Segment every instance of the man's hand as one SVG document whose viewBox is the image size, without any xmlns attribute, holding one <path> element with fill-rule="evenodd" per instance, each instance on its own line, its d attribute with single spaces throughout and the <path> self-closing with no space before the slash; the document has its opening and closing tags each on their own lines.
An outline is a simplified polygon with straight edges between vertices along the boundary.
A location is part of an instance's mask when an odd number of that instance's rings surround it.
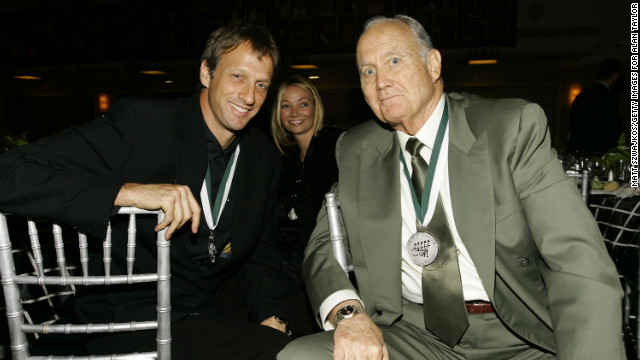
<svg viewBox="0 0 640 360">
<path fill-rule="evenodd" d="M 351 318 L 340 321 L 337 326 L 334 332 L 334 347 L 333 360 L 348 360 L 352 359 L 361 360 L 389 360 L 388 351 L 380 330 L 366 313 L 358 313 Z M 336 310 L 353 301 L 348 301 L 342 303 L 335 307 L 331 314 L 335 314 Z"/>
<path fill-rule="evenodd" d="M 340 322 L 334 333 L 334 360 L 361 359 L 389 360 L 387 348 L 380 330 L 371 320 L 367 314 L 360 313 L 349 319 L 346 319 Z"/>
<path fill-rule="evenodd" d="M 165 214 L 163 221 L 157 224 L 154 231 L 159 231 L 166 228 L 165 239 L 170 239 L 174 232 L 190 220 L 192 223 L 191 229 L 193 233 L 197 232 L 200 222 L 201 209 L 196 199 L 188 186 L 171 184 L 147 184 L 125 183 L 119 192 L 114 203 L 115 206 L 132 206 L 147 210 L 163 210 Z"/>
<path fill-rule="evenodd" d="M 260 325 L 267 326 L 271 327 L 284 333 L 287 334 L 287 323 L 274 316 L 272 316 L 260 322 Z"/>
</svg>

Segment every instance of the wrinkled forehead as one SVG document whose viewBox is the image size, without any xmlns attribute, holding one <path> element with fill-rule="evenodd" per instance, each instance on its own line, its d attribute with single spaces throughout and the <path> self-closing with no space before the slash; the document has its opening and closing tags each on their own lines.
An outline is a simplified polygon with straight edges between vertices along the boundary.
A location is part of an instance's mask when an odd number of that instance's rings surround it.
<svg viewBox="0 0 640 360">
<path fill-rule="evenodd" d="M 412 33 L 407 25 L 403 23 L 395 21 L 387 21 L 385 22 L 377 23 L 370 26 L 361 36 L 358 41 L 356 51 L 358 65 L 361 65 L 363 61 L 366 61 L 365 57 L 371 56 L 378 52 L 386 52 L 391 51 L 391 48 L 411 48 L 418 45 L 414 38 Z"/>
</svg>

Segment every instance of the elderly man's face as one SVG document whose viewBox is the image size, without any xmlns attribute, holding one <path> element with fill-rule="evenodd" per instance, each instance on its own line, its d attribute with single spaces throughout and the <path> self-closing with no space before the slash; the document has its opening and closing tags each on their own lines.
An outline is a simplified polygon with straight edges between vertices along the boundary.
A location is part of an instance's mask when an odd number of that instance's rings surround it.
<svg viewBox="0 0 640 360">
<path fill-rule="evenodd" d="M 363 93 L 368 104 L 379 119 L 391 125 L 395 129 L 413 135 L 418 131 L 433 111 L 442 93 L 442 86 L 439 81 L 440 73 L 440 53 L 436 50 L 431 50 L 428 54 L 426 64 L 422 61 L 417 41 L 408 26 L 402 23 L 394 22 L 383 22 L 371 26 L 361 37 L 357 46 L 357 60 Z"/>
</svg>

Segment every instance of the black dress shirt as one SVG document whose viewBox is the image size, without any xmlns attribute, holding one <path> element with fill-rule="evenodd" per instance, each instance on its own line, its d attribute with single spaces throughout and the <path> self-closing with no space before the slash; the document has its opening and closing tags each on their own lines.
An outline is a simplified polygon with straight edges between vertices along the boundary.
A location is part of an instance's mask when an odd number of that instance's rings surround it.
<svg viewBox="0 0 640 360">
<path fill-rule="evenodd" d="M 232 154 L 237 148 L 239 141 L 239 137 L 235 138 L 230 145 L 223 149 L 218 141 L 213 134 L 205 124 L 205 137 L 209 168 L 211 179 L 211 190 L 209 194 L 209 200 L 212 207 L 215 202 L 216 196 L 220 188 L 223 176 Z M 214 230 L 214 240 L 219 257 L 222 250 L 227 243 L 231 241 L 231 233 L 233 205 L 231 190 L 217 225 Z M 208 267 L 211 263 L 208 250 L 208 240 L 209 228 L 203 216 L 197 238 L 193 237 L 187 252 L 191 258 L 203 267 Z M 211 214 L 215 221 L 216 214 Z"/>
</svg>

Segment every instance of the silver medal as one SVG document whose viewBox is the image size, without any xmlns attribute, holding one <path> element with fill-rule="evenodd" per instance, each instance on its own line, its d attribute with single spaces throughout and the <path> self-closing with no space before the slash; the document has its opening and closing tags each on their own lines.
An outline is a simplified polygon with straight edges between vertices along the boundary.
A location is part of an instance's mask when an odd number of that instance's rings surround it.
<svg viewBox="0 0 640 360">
<path fill-rule="evenodd" d="M 214 240 L 214 233 L 213 229 L 209 229 L 208 246 L 208 251 L 211 263 L 215 263 L 216 258 L 217 254 L 217 251 Z"/>
<path fill-rule="evenodd" d="M 406 245 L 406 249 L 412 260 L 417 266 L 426 266 L 431 264 L 435 260 L 438 253 L 438 244 L 435 238 L 429 232 L 419 231 L 411 236 Z"/>
</svg>

